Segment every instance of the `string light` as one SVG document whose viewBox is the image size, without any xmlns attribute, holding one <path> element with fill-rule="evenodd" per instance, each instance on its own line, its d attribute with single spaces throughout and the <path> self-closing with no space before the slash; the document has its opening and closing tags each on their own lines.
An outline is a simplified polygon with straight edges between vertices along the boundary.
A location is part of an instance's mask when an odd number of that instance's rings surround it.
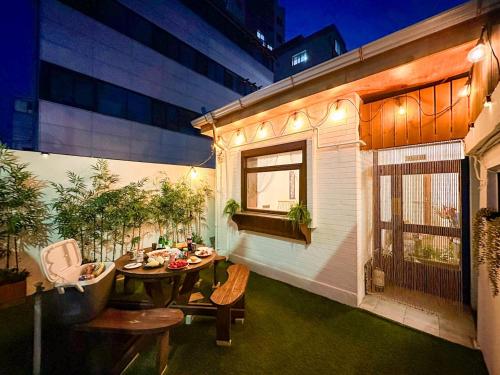
<svg viewBox="0 0 500 375">
<path fill-rule="evenodd" d="M 293 129 L 298 130 L 303 126 L 303 120 L 296 111 L 293 116 L 293 118 L 292 125 Z"/>
<path fill-rule="evenodd" d="M 481 37 L 476 46 L 469 51 L 467 55 L 467 59 L 472 63 L 476 63 L 484 59 L 486 55 L 486 48 L 481 35 Z"/>
<path fill-rule="evenodd" d="M 267 130 L 265 126 L 265 123 L 262 123 L 259 128 L 258 133 L 259 138 L 265 138 L 267 135 Z"/>
<path fill-rule="evenodd" d="M 345 110 L 344 108 L 340 107 L 339 102 L 339 100 L 337 100 L 335 104 L 335 108 L 331 114 L 330 117 L 332 121 L 340 121 L 344 119 L 346 115 Z"/>
<path fill-rule="evenodd" d="M 398 113 L 400 115 L 405 115 L 406 113 L 406 109 L 405 107 L 401 102 L 400 98 L 397 99 Z"/>
<path fill-rule="evenodd" d="M 198 177 L 198 173 L 195 167 L 191 167 L 190 174 L 191 179 L 193 179 L 193 180 L 197 178 Z"/>
<path fill-rule="evenodd" d="M 486 95 L 485 101 L 484 104 L 484 108 L 490 108 L 492 106 L 492 102 L 491 95 Z"/>
<path fill-rule="evenodd" d="M 239 128 L 236 134 L 236 139 L 235 141 L 237 145 L 241 145 L 245 140 L 245 136 L 244 135 Z"/>
<path fill-rule="evenodd" d="M 463 98 L 469 96 L 470 94 L 471 86 L 470 81 L 470 77 L 469 77 L 466 82 L 465 84 L 460 90 L 458 94 L 459 96 Z"/>
</svg>

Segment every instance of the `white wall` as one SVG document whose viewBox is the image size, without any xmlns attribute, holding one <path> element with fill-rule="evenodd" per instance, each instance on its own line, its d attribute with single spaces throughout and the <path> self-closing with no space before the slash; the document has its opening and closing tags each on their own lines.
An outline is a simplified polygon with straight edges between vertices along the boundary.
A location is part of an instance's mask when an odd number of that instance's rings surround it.
<svg viewBox="0 0 500 375">
<path fill-rule="evenodd" d="M 500 143 L 492 144 L 484 150 L 477 150 L 481 145 L 492 140 L 494 136 L 500 134 L 500 85 L 498 85 L 492 95 L 493 106 L 482 111 L 476 120 L 474 127 L 465 138 L 466 152 L 475 156 L 480 164 L 478 171 L 480 179 L 479 184 L 479 198 L 471 189 L 471 199 L 479 199 L 479 208 L 487 207 L 488 198 L 487 181 L 487 174 L 489 169 L 500 170 Z M 500 296 L 492 297 L 486 266 L 482 264 L 479 268 L 479 274 L 477 282 L 477 338 L 487 366 L 491 375 L 500 375 Z M 475 173 L 473 167 L 470 173 Z M 475 211 L 470 213 L 475 216 Z"/>
<path fill-rule="evenodd" d="M 28 163 L 28 169 L 34 173 L 40 179 L 45 181 L 66 184 L 67 180 L 66 171 L 72 171 L 87 179 L 92 173 L 91 166 L 98 160 L 93 158 L 52 154 L 44 158 L 39 152 L 15 151 L 21 162 Z M 165 174 L 173 181 L 188 176 L 190 168 L 185 166 L 136 162 L 117 160 L 108 160 L 111 172 L 119 175 L 120 179 L 118 186 L 122 186 L 134 181 L 138 181 L 144 178 L 149 178 L 145 188 L 154 188 L 160 178 Z M 29 269 L 32 274 L 28 280 L 28 293 L 32 292 L 33 283 L 44 279 L 38 267 L 40 249 L 34 249 L 28 254 L 23 254 L 20 265 Z M 210 199 L 208 203 L 206 218 L 207 225 L 202 232 L 203 239 L 208 242 L 209 237 L 214 235 L 214 199 Z M 198 174 L 197 178 L 191 181 L 194 187 L 205 180 L 215 190 L 215 170 L 208 168 L 197 168 Z M 143 240 L 143 246 L 149 246 L 158 239 L 158 234 L 151 231 Z M 54 189 L 48 185 L 44 190 L 45 200 L 49 203 L 56 197 Z M 59 240 L 57 233 L 53 233 L 50 240 L 54 242 Z"/>
<path fill-rule="evenodd" d="M 369 169 L 371 154 L 361 153 L 357 144 L 352 144 L 336 147 L 336 143 L 358 141 L 358 116 L 351 104 L 345 104 L 347 115 L 345 120 L 335 123 L 329 120 L 320 128 L 319 142 L 310 131 L 284 136 L 256 144 L 233 148 L 217 161 L 217 222 L 218 248 L 227 252 L 233 261 L 248 264 L 254 271 L 353 306 L 359 304 L 364 293 L 362 266 L 368 250 L 368 236 L 362 233 L 368 224 L 372 213 L 366 211 L 370 193 L 360 191 L 369 185 L 370 174 Z M 227 219 L 220 214 L 227 199 L 233 198 L 241 202 L 240 165 L 241 150 L 300 140 L 308 139 L 308 174 L 307 178 L 308 196 L 308 207 L 313 217 L 312 243 L 307 246 L 302 242 L 251 232 L 237 232 L 234 225 L 227 225 Z M 313 118 L 323 118 L 328 103 L 322 102 L 306 108 Z M 270 119 L 262 117 L 261 121 L 270 120 L 275 124 L 276 135 L 286 121 L 286 116 Z M 256 130 L 256 126 L 244 128 L 247 139 L 251 139 Z M 227 142 L 231 136 L 227 134 L 222 136 Z M 359 104 L 359 99 L 353 96 L 351 100 Z"/>
</svg>

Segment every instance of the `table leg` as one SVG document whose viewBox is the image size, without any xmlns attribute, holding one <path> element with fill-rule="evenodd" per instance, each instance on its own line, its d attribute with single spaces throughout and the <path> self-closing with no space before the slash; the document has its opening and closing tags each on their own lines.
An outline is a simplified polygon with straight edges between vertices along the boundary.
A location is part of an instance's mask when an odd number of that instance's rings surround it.
<svg viewBox="0 0 500 375">
<path fill-rule="evenodd" d="M 157 340 L 157 357 L 156 364 L 158 372 L 161 375 L 165 373 L 167 369 L 168 359 L 169 349 L 170 351 L 169 342 L 169 331 L 158 335 Z"/>
<path fill-rule="evenodd" d="M 180 291 L 178 296 L 175 299 L 176 303 L 181 304 L 185 304 L 189 303 L 189 300 L 193 289 L 195 285 L 199 278 L 199 272 L 189 272 L 191 273 L 187 273 Z"/>
</svg>

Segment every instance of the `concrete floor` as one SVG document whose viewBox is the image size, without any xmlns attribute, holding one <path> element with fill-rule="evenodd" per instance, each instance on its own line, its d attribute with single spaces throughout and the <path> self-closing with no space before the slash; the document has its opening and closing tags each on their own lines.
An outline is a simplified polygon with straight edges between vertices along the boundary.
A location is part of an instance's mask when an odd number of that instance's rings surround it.
<svg viewBox="0 0 500 375">
<path fill-rule="evenodd" d="M 444 339 L 451 342 L 462 345 L 469 348 L 477 348 L 476 341 L 476 333 L 475 326 L 470 309 L 466 307 L 443 300 L 437 297 L 414 291 L 406 291 L 399 293 L 395 290 L 389 290 L 382 294 L 367 294 L 359 307 L 370 312 L 396 322 Z"/>
</svg>

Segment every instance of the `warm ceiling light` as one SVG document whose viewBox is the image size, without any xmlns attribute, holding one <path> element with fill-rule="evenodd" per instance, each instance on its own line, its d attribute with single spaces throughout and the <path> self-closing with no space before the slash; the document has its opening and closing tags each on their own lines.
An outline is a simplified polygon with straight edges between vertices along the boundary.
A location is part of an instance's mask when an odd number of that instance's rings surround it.
<svg viewBox="0 0 500 375">
<path fill-rule="evenodd" d="M 487 95 L 485 99 L 484 106 L 486 108 L 490 108 L 492 106 L 492 102 L 491 95 Z"/>
<path fill-rule="evenodd" d="M 236 144 L 239 145 L 243 143 L 245 139 L 244 135 L 241 131 L 241 129 L 238 129 L 237 133 L 236 134 Z"/>
<path fill-rule="evenodd" d="M 398 114 L 400 115 L 404 115 L 406 112 L 406 110 L 403 105 L 400 105 L 398 109 Z"/>
<path fill-rule="evenodd" d="M 465 84 L 459 91 L 458 95 L 460 96 L 458 97 L 466 97 L 470 95 L 471 86 L 470 83 L 470 77 Z"/>
<path fill-rule="evenodd" d="M 295 130 L 299 130 L 302 126 L 303 124 L 303 119 L 300 117 L 299 117 L 298 113 L 296 113 L 293 115 L 293 119 L 292 126 Z"/>
<path fill-rule="evenodd" d="M 196 179 L 198 175 L 198 173 L 196 169 L 194 168 L 196 167 L 192 167 L 190 171 L 190 175 L 191 179 Z"/>
<path fill-rule="evenodd" d="M 264 123 L 262 123 L 259 128 L 258 133 L 259 138 L 265 138 L 267 135 L 267 130 Z"/>
<path fill-rule="evenodd" d="M 475 63 L 480 61 L 484 59 L 485 58 L 487 49 L 481 37 L 480 39 L 476 46 L 470 50 L 467 56 L 467 58 L 471 63 Z"/>
<path fill-rule="evenodd" d="M 330 116 L 331 120 L 334 121 L 339 121 L 343 120 L 346 116 L 346 113 L 344 109 L 339 105 L 339 101 L 337 100 L 335 104 L 335 107 L 333 111 Z"/>
</svg>

